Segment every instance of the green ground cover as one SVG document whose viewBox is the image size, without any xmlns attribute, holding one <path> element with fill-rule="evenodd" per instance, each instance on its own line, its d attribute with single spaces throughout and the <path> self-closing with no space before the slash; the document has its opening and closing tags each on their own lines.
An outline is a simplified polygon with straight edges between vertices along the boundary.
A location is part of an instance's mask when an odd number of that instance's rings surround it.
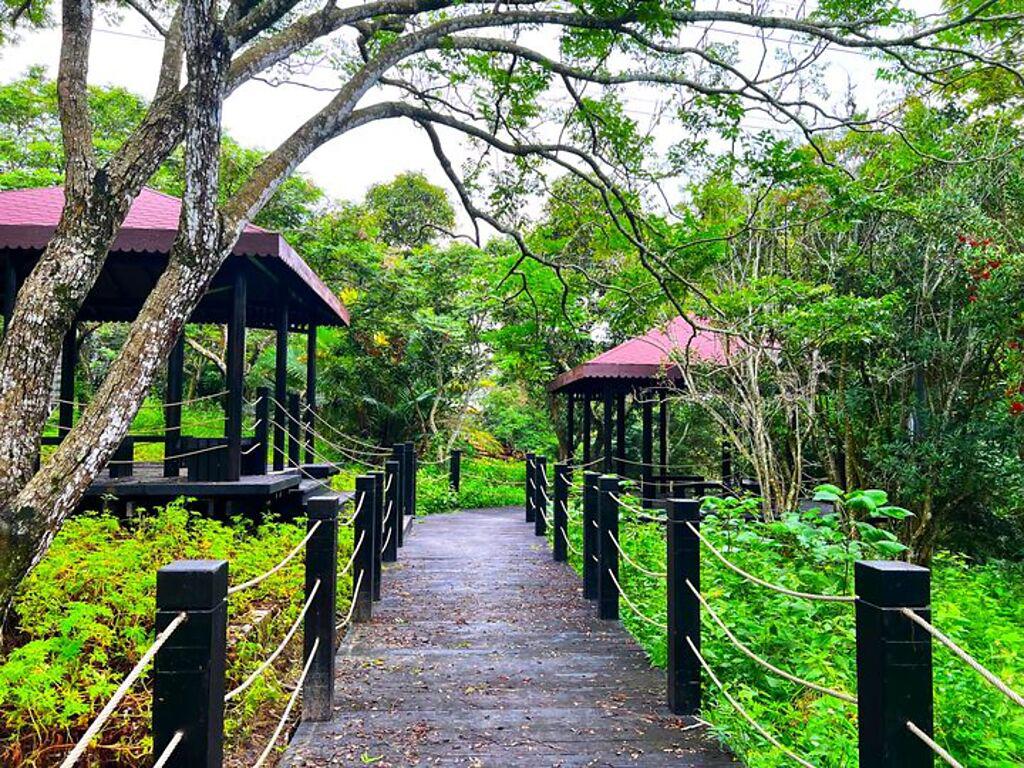
<svg viewBox="0 0 1024 768">
<path fill-rule="evenodd" d="M 725 568 L 705 549 L 702 554 L 701 589 L 709 603 L 733 633 L 755 652 L 790 673 L 849 694 L 856 693 L 854 612 L 850 604 L 812 602 L 765 590 Z M 705 611 L 701 652 L 728 690 L 756 720 L 785 745 L 818 767 L 857 765 L 856 707 L 781 679 L 750 660 L 729 642 Z M 1024 564 L 997 561 L 980 564 L 943 554 L 932 563 L 933 623 L 1018 691 L 1024 687 Z M 844 536 L 833 523 L 808 515 L 793 515 L 780 522 L 763 524 L 712 516 L 702 524 L 702 533 L 736 564 L 766 580 L 800 591 L 837 594 L 852 594 L 852 562 L 864 556 L 879 560 L 879 553 Z M 966 765 L 999 768 L 1024 765 L 1024 712 L 988 685 L 948 651 L 936 644 L 933 656 L 937 740 Z M 705 706 L 703 714 L 715 734 L 751 768 L 791 766 L 794 762 L 769 744 L 741 718 L 705 675 Z M 627 553 L 640 566 L 657 574 L 664 573 L 666 556 L 663 526 L 637 521 L 627 512 L 621 522 L 620 538 Z M 639 610 L 659 624 L 665 622 L 665 581 L 621 563 L 621 584 Z M 625 627 L 636 637 L 656 667 L 665 665 L 666 643 L 664 631 L 636 615 L 624 602 L 620 608 Z M 572 505 L 569 538 L 576 549 L 583 548 L 578 497 Z M 583 563 L 577 554 L 570 554 L 571 565 L 581 574 Z"/>
<path fill-rule="evenodd" d="M 16 631 L 7 636 L 0 671 L 0 765 L 55 766 L 66 753 L 68 744 L 80 735 L 154 638 L 156 569 L 178 558 L 228 559 L 230 583 L 239 583 L 272 567 L 305 536 L 305 522 L 220 523 L 189 514 L 179 502 L 124 523 L 103 515 L 84 515 L 68 520 L 43 561 L 18 591 Z M 227 686 L 231 688 L 247 677 L 278 643 L 297 616 L 303 601 L 303 561 L 300 555 L 267 581 L 230 597 Z M 277 722 L 300 668 L 301 640 L 297 635 L 270 669 L 226 708 L 227 753 L 240 751 L 251 741 L 263 744 L 270 724 Z M 148 765 L 150 760 L 150 691 L 145 676 L 131 691 L 94 744 L 93 754 L 112 765 Z M 338 563 L 345 565 L 352 551 L 351 529 L 341 529 Z M 347 610 L 351 592 L 350 576 L 339 582 L 339 611 Z"/>
</svg>

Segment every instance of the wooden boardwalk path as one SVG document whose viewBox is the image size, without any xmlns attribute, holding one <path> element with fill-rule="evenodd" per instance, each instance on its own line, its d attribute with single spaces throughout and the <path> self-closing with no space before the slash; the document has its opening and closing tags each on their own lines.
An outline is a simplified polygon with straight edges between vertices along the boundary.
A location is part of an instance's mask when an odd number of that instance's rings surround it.
<svg viewBox="0 0 1024 768">
<path fill-rule="evenodd" d="M 485 766 L 494 768 L 604 766 L 719 768 L 736 764 L 686 720 L 672 716 L 664 706 L 665 674 L 650 668 L 644 654 L 617 622 L 599 622 L 592 604 L 582 598 L 579 578 L 564 564 L 553 562 L 549 547 L 522 520 L 522 509 L 475 511 L 419 518 L 400 555 L 400 563 L 386 567 L 383 594 L 371 623 L 358 625 L 339 646 L 334 718 L 328 723 L 301 723 L 281 763 L 285 766 Z"/>
</svg>

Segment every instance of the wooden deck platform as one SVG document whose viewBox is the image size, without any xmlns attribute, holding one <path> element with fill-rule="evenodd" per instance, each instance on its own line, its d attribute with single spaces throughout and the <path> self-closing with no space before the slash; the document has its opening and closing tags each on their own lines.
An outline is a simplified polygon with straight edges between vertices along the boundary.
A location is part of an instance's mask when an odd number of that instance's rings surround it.
<svg viewBox="0 0 1024 768">
<path fill-rule="evenodd" d="M 280 765 L 292 768 L 319 766 L 491 766 L 495 768 L 605 766 L 720 768 L 737 764 L 686 719 L 672 716 L 664 705 L 665 673 L 652 669 L 642 651 L 618 623 L 597 620 L 593 604 L 582 598 L 579 578 L 565 565 L 553 562 L 547 542 L 536 538 L 518 508 L 420 517 L 395 566 L 386 566 L 382 600 L 371 623 L 356 626 L 339 647 L 334 719 L 327 723 L 301 723 Z"/>
</svg>

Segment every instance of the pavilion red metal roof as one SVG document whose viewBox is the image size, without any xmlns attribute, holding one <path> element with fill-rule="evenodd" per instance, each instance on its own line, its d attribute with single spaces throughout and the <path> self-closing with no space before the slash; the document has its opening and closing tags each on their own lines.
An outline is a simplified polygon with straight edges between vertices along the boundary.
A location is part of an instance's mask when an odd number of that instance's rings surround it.
<svg viewBox="0 0 1024 768">
<path fill-rule="evenodd" d="M 51 187 L 0 191 L 0 249 L 43 250 L 52 236 L 59 221 L 65 200 L 63 187 Z M 168 255 L 177 233 L 181 206 L 180 199 L 147 187 L 135 199 L 111 248 L 111 252 Z M 287 242 L 281 234 L 250 224 L 245 227 L 232 252 L 232 256 L 268 258 L 280 261 L 313 295 L 323 306 L 319 321 L 331 324 L 349 324 L 349 313 L 341 301 Z"/>
<path fill-rule="evenodd" d="M 723 364 L 728 358 L 728 336 L 706 329 L 710 324 L 706 319 L 697 317 L 685 318 L 680 316 L 665 324 L 624 342 L 598 355 L 592 359 L 556 377 L 549 385 L 549 390 L 555 392 L 567 389 L 581 389 L 612 380 L 631 386 L 651 386 L 680 378 L 677 362 L 686 357 L 690 360 Z"/>
</svg>

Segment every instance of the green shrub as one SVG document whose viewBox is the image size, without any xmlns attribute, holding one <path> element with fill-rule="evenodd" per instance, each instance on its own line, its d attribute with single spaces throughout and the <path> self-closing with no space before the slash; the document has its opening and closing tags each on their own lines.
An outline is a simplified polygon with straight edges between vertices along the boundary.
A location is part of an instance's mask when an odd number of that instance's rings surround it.
<svg viewBox="0 0 1024 768">
<path fill-rule="evenodd" d="M 732 632 L 752 650 L 791 673 L 850 694 L 856 694 L 854 610 L 850 604 L 806 601 L 766 590 L 729 571 L 704 548 L 701 567 L 702 593 Z M 774 524 L 738 520 L 725 505 L 703 522 L 702 531 L 732 562 L 766 580 L 801 591 L 838 594 L 852 594 L 852 564 L 857 558 L 885 558 L 878 545 L 848 538 L 836 520 L 813 513 L 788 515 Z M 701 650 L 712 669 L 757 722 L 799 755 L 821 768 L 857 765 L 856 707 L 788 682 L 766 671 L 735 648 L 705 612 Z M 933 563 L 933 622 L 1019 691 L 1024 685 L 1024 565 L 992 562 L 981 567 L 944 554 Z M 1024 714 L 943 648 L 934 647 L 937 740 L 969 765 L 998 768 L 1024 764 Z M 752 730 L 705 675 L 703 718 L 712 724 L 713 732 L 751 768 L 791 766 L 793 762 Z M 665 571 L 664 527 L 637 521 L 626 512 L 620 524 L 620 540 L 633 561 L 657 574 Z M 646 575 L 622 562 L 619 581 L 642 613 L 663 625 L 665 619 L 665 578 Z M 624 623 L 658 667 L 666 662 L 665 631 L 636 616 L 623 600 L 621 608 Z M 579 498 L 573 496 L 569 537 L 575 549 L 582 550 Z M 570 553 L 570 563 L 581 573 L 580 556 Z"/>
<path fill-rule="evenodd" d="M 156 569 L 178 558 L 228 559 L 230 581 L 235 584 L 271 568 L 304 536 L 305 522 L 252 524 L 240 521 L 224 524 L 189 514 L 179 502 L 127 525 L 105 515 L 87 515 L 68 519 L 45 558 L 21 587 L 14 606 L 19 620 L 14 642 L 0 668 L 0 764 L 38 766 L 57 764 L 67 751 L 56 747 L 78 737 L 153 640 Z M 240 683 L 279 640 L 297 616 L 303 600 L 303 566 L 301 555 L 260 585 L 230 597 L 227 687 Z M 302 642 L 297 638 L 265 674 L 227 707 L 228 751 L 242 746 L 254 731 L 279 718 L 288 694 L 282 686 L 297 677 Z M 148 765 L 150 760 L 150 695 L 144 679 L 136 684 L 95 742 L 93 751 L 120 765 Z M 339 563 L 346 564 L 352 548 L 351 533 L 346 528 L 339 544 Z M 339 584 L 339 610 L 347 610 L 351 589 L 349 577 Z"/>
<path fill-rule="evenodd" d="M 460 489 L 457 495 L 449 487 L 449 469 L 446 463 L 421 466 L 417 476 L 417 514 L 430 514 L 453 511 L 460 509 L 475 509 L 522 505 L 524 501 L 525 467 L 523 462 L 484 458 L 465 459 L 462 460 Z"/>
<path fill-rule="evenodd" d="M 557 439 L 551 427 L 549 415 L 534 404 L 520 387 L 496 387 L 488 393 L 483 402 L 483 420 L 485 428 L 510 452 L 534 452 L 554 455 L 557 450 Z"/>
</svg>

